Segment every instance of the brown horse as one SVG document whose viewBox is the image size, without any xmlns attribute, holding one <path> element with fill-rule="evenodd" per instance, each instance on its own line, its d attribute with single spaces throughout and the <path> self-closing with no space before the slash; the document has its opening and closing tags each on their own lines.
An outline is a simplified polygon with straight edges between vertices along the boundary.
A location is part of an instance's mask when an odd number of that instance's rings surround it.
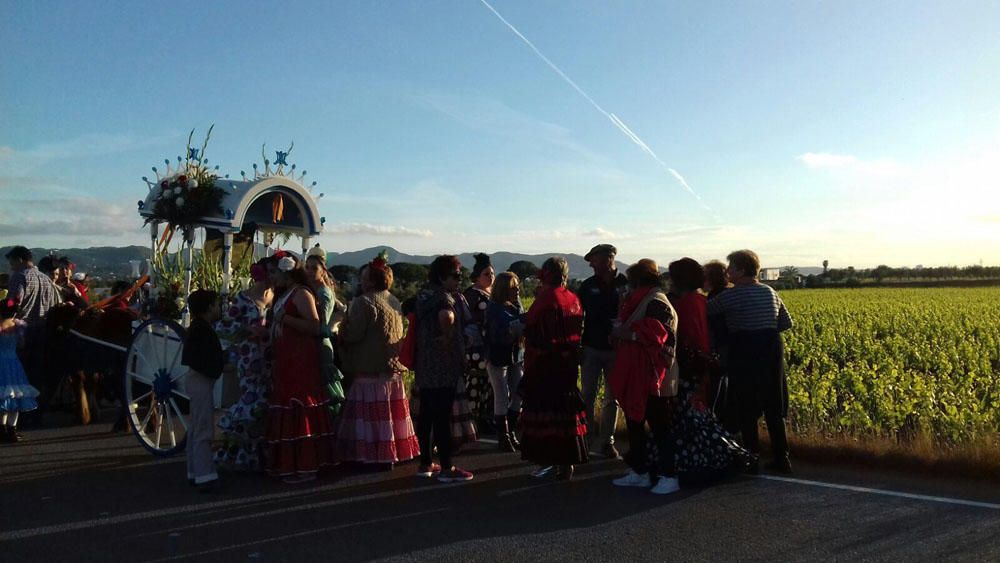
<svg viewBox="0 0 1000 563">
<path fill-rule="evenodd" d="M 98 397 L 104 397 L 124 401 L 121 384 L 126 352 L 131 337 L 132 323 L 138 317 L 132 310 L 115 308 L 99 309 L 80 309 L 67 302 L 50 309 L 46 319 L 47 334 L 46 340 L 47 372 L 61 383 L 66 381 L 72 390 L 74 409 L 81 423 L 88 424 L 99 416 Z"/>
</svg>

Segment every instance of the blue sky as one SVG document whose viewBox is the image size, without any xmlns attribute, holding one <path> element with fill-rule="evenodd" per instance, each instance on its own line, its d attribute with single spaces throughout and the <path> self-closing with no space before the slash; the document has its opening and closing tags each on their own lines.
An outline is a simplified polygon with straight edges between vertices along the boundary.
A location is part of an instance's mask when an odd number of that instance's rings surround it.
<svg viewBox="0 0 1000 563">
<path fill-rule="evenodd" d="M 0 44 L 0 243 L 65 247 L 145 242 L 135 207 L 150 167 L 182 153 L 189 128 L 216 125 L 207 158 L 234 176 L 259 159 L 262 142 L 271 150 L 296 142 L 291 160 L 319 183 L 321 213 L 328 218 L 323 247 L 340 252 L 384 243 L 411 253 L 487 250 L 583 252 L 597 242 L 614 242 L 624 259 L 718 258 L 735 248 L 755 248 L 766 264 L 812 266 L 828 258 L 833 266 L 1000 263 L 1000 40 L 997 2 L 595 2 L 491 1 L 497 11 L 584 92 L 577 91 L 479 0 L 442 2 L 1 2 Z M 685 190 L 668 168 L 680 173 L 700 200 Z"/>
</svg>

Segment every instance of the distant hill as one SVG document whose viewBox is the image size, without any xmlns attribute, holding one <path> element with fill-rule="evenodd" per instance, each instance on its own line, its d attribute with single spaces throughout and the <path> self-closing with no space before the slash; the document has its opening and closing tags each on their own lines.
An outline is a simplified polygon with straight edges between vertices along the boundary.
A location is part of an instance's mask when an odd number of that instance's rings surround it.
<svg viewBox="0 0 1000 563">
<path fill-rule="evenodd" d="M 140 246 L 120 247 L 62 248 L 58 249 L 40 248 L 31 248 L 36 262 L 53 251 L 57 256 L 68 256 L 77 267 L 77 271 L 87 273 L 90 277 L 113 278 L 124 278 L 130 274 L 129 260 L 142 260 L 151 256 L 151 248 Z M 0 247 L 0 256 L 4 256 L 13 247 Z"/>
<path fill-rule="evenodd" d="M 493 266 L 499 272 L 507 270 L 512 263 L 519 261 L 527 261 L 539 266 L 548 258 L 557 255 L 562 256 L 567 260 L 570 271 L 570 278 L 583 279 L 592 275 L 592 271 L 587 261 L 581 256 L 577 254 L 565 254 L 551 253 L 530 255 L 507 252 L 497 252 L 490 255 Z M 390 264 L 400 262 L 419 264 L 430 264 L 436 255 L 413 255 L 402 253 L 389 246 L 380 246 L 357 251 L 338 253 L 332 252 L 328 254 L 328 265 L 344 265 L 358 267 L 367 263 L 380 252 L 384 249 L 388 252 Z M 464 266 L 471 268 L 475 262 L 474 253 L 462 253 L 457 256 Z M 618 261 L 618 267 L 623 271 L 628 265 L 624 263 Z"/>
<path fill-rule="evenodd" d="M 58 256 L 69 256 L 77 266 L 78 271 L 85 272 L 89 275 L 108 278 L 127 277 L 130 271 L 129 261 L 147 259 L 151 253 L 149 247 L 139 246 L 127 246 L 125 247 L 102 247 L 61 249 L 35 248 L 31 249 L 37 260 L 54 250 Z M 539 267 L 548 257 L 560 255 L 568 260 L 571 278 L 583 279 L 593 274 L 588 263 L 581 255 L 552 253 L 538 254 L 524 254 L 508 252 L 497 252 L 490 255 L 492 262 L 498 272 L 507 270 L 512 263 L 519 261 L 528 261 Z M 328 264 L 358 267 L 368 262 L 384 248 L 388 251 L 390 263 L 403 262 L 419 264 L 429 264 L 436 255 L 413 255 L 400 252 L 389 246 L 379 246 L 356 251 L 339 253 L 335 252 L 328 253 Z M 458 256 L 464 266 L 471 268 L 475 261 L 472 253 L 463 253 Z M 799 267 L 800 274 L 804 275 L 821 273 L 823 268 Z M 11 247 L 0 247 L 0 256 L 4 255 Z M 618 266 L 622 272 L 626 268 L 627 264 L 619 261 Z"/>
</svg>

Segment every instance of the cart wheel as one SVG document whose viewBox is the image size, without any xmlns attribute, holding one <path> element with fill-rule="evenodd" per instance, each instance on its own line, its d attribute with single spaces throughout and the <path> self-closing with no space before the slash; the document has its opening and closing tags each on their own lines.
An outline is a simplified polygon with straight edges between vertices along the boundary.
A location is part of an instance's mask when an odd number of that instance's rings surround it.
<svg viewBox="0 0 1000 563">
<path fill-rule="evenodd" d="M 185 329 L 173 320 L 152 319 L 143 323 L 134 331 L 128 350 L 124 387 L 128 409 L 130 426 L 142 445 L 154 455 L 167 456 L 184 450 L 187 436 L 187 417 L 189 413 L 189 397 L 186 391 L 184 379 L 188 371 L 181 363 Z"/>
</svg>

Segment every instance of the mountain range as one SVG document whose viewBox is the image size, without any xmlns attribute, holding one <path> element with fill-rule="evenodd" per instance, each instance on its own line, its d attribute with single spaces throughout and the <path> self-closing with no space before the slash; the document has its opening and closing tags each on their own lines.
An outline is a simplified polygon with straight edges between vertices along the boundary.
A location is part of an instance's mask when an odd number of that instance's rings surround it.
<svg viewBox="0 0 1000 563">
<path fill-rule="evenodd" d="M 32 248 L 36 261 L 51 251 L 60 256 L 68 256 L 77 266 L 77 270 L 94 277 L 127 277 L 130 272 L 129 261 L 149 258 L 151 253 L 149 247 L 139 246 L 128 246 L 124 247 L 102 247 L 62 249 Z M 592 273 L 588 263 L 581 255 L 552 253 L 536 254 L 526 254 L 507 252 L 496 252 L 490 255 L 492 264 L 498 272 L 507 270 L 513 262 L 528 261 L 539 267 L 548 257 L 560 255 L 567 259 L 570 271 L 570 278 L 582 279 L 588 277 Z M 328 264 L 358 267 L 368 262 L 384 249 L 388 254 L 390 263 L 404 262 L 418 264 L 428 264 L 434 259 L 435 255 L 413 255 L 400 252 L 390 246 L 379 246 L 356 251 L 328 253 Z M 470 268 L 475 264 L 474 253 L 462 253 L 457 256 L 462 264 Z M 804 275 L 821 272 L 822 268 L 803 267 L 798 270 Z M 0 256 L 6 255 L 11 246 L 0 247 Z M 619 261 L 617 265 L 622 272 L 626 268 L 627 264 Z"/>
<path fill-rule="evenodd" d="M 490 254 L 491 262 L 497 272 L 505 271 L 516 261 L 527 261 L 539 266 L 548 258 L 554 256 L 563 256 L 568 262 L 570 273 L 570 278 L 583 279 L 593 274 L 589 264 L 583 257 L 577 254 L 561 254 L 557 253 L 535 254 L 521 254 L 501 251 Z M 349 252 L 339 253 L 328 253 L 328 265 L 345 265 L 358 267 L 369 262 L 380 252 L 385 249 L 389 257 L 389 264 L 402 262 L 425 265 L 431 263 L 436 255 L 413 255 L 402 253 L 391 247 L 385 246 Z M 475 264 L 474 253 L 463 253 L 457 255 L 460 261 L 465 267 L 470 268 Z M 627 264 L 618 261 L 618 266 L 623 272 Z"/>
</svg>

